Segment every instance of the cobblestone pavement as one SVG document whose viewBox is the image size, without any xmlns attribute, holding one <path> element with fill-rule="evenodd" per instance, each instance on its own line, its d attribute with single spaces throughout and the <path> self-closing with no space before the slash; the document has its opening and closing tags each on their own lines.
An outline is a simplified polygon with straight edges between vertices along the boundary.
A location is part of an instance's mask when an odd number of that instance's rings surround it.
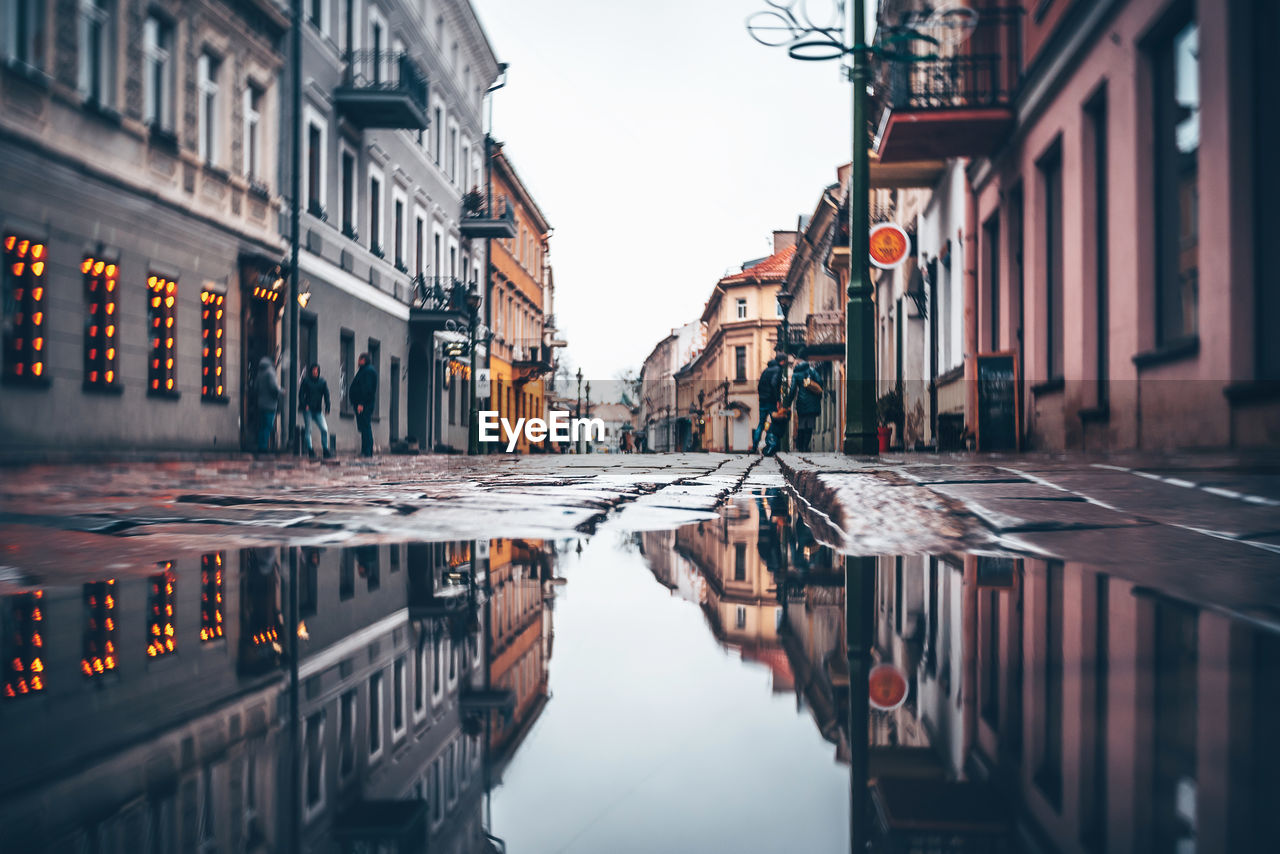
<svg viewBox="0 0 1280 854">
<path fill-rule="evenodd" d="M 829 522 L 824 535 L 846 553 L 931 553 L 949 549 L 990 550 L 1030 554 L 1100 567 L 1191 601 L 1214 603 L 1233 612 L 1280 625 L 1280 460 L 1274 457 L 1248 457 L 1221 454 L 1139 455 L 1093 459 L 1069 456 L 944 456 L 888 455 L 871 461 L 832 454 L 783 454 L 779 458 L 786 477 L 809 503 L 822 509 Z"/>
</svg>

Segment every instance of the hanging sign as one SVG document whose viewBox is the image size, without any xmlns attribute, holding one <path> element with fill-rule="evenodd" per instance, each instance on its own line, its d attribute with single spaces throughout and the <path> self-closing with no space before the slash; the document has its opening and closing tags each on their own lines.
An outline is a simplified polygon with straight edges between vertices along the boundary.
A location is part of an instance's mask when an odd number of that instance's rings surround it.
<svg viewBox="0 0 1280 854">
<path fill-rule="evenodd" d="M 889 269 L 897 266 L 906 260 L 910 252 L 910 239 L 905 230 L 898 223 L 884 222 L 872 226 L 869 236 L 869 259 L 872 264 L 881 269 Z"/>
<path fill-rule="evenodd" d="M 888 711 L 896 709 L 904 703 L 908 692 L 908 685 L 906 677 L 902 670 L 892 664 L 884 663 L 873 667 L 868 677 L 870 705 L 875 709 Z"/>
</svg>

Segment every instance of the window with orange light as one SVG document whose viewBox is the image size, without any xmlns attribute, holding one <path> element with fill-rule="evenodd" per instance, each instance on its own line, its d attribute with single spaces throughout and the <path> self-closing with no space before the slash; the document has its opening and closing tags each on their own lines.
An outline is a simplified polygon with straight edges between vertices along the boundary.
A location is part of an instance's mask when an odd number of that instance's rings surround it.
<svg viewBox="0 0 1280 854">
<path fill-rule="evenodd" d="M 162 562 L 158 564 L 162 571 L 148 577 L 149 587 L 147 621 L 147 655 L 152 658 L 158 658 L 176 652 L 175 608 L 176 604 L 175 590 L 176 578 L 171 562 Z"/>
<path fill-rule="evenodd" d="M 200 636 L 202 642 L 211 642 L 223 638 L 224 552 L 202 554 L 201 579 L 201 629 Z"/>
<path fill-rule="evenodd" d="M 32 592 L 8 597 L 10 605 L 9 621 L 3 634 L 3 698 L 14 699 L 45 691 L 43 652 L 43 591 L 37 590 Z"/>
<path fill-rule="evenodd" d="M 86 583 L 83 591 L 86 619 L 83 642 L 81 669 L 83 675 L 91 679 L 102 676 L 117 669 L 116 638 L 116 619 L 115 580 Z"/>
<path fill-rule="evenodd" d="M 6 234 L 4 238 L 4 264 L 0 274 L 2 278 L 4 373 L 5 380 L 47 385 L 45 333 L 44 329 L 47 250 L 46 244 L 13 234 Z"/>
<path fill-rule="evenodd" d="M 177 394 L 176 379 L 176 350 L 177 282 L 152 273 L 148 278 L 149 301 L 148 308 L 150 343 L 150 359 L 148 365 L 148 394 Z"/>
<path fill-rule="evenodd" d="M 225 385 L 225 294 L 206 289 L 201 292 L 202 314 L 202 368 L 201 389 L 202 399 L 213 400 L 226 400 Z"/>
<path fill-rule="evenodd" d="M 81 266 L 87 310 L 84 343 L 84 386 L 95 389 L 118 389 L 117 340 L 118 267 L 115 261 L 90 256 L 83 259 Z"/>
</svg>

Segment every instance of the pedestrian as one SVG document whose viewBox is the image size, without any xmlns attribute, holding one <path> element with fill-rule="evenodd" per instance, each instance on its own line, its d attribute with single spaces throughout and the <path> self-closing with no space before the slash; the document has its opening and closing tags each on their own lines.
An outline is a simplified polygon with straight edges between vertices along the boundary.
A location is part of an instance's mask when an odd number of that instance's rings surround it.
<svg viewBox="0 0 1280 854">
<path fill-rule="evenodd" d="M 264 355 L 260 360 L 256 380 L 256 386 L 259 420 L 258 451 L 265 453 L 270 449 L 270 440 L 273 431 L 282 390 L 273 359 Z"/>
<path fill-rule="evenodd" d="M 772 358 L 761 374 L 757 384 L 759 412 L 758 425 L 752 430 L 752 450 L 756 450 L 762 436 L 766 434 L 768 418 L 776 409 L 781 396 L 784 357 L 780 355 Z"/>
<path fill-rule="evenodd" d="M 318 364 L 312 364 L 308 370 L 299 388 L 299 409 L 303 416 L 303 426 L 306 448 L 309 457 L 315 458 L 311 433 L 312 422 L 320 431 L 323 455 L 326 459 L 332 457 L 326 418 L 330 411 L 331 402 L 329 389 Z"/>
<path fill-rule="evenodd" d="M 822 396 L 824 392 L 820 377 L 815 368 L 808 362 L 801 360 L 797 364 L 793 373 L 791 387 L 786 400 L 788 408 L 794 403 L 797 421 L 796 444 L 796 451 L 806 452 L 810 450 L 810 442 L 817 417 L 821 410 Z"/>
<path fill-rule="evenodd" d="M 371 363 L 368 353 L 362 353 L 358 360 L 358 370 L 350 385 L 348 392 L 349 401 L 355 409 L 355 416 L 361 437 L 361 455 L 365 457 L 373 457 L 373 436 L 371 423 L 378 387 L 378 375 Z"/>
</svg>

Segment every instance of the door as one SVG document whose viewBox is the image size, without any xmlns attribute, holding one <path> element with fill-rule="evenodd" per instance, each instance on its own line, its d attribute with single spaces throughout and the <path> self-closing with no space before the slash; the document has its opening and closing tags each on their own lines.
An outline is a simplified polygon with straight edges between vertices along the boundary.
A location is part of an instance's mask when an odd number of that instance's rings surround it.
<svg viewBox="0 0 1280 854">
<path fill-rule="evenodd" d="M 246 294 L 242 310 L 241 333 L 243 358 L 241 364 L 242 377 L 241 388 L 241 445 L 243 450 L 256 450 L 260 414 L 257 401 L 257 387 L 258 364 L 263 357 L 275 358 L 279 344 L 279 314 L 274 304 L 264 299 Z M 272 445 L 279 446 L 274 440 L 279 435 L 280 425 L 277 417 Z"/>
<path fill-rule="evenodd" d="M 390 361 L 389 374 L 389 442 L 394 443 L 400 440 L 399 428 L 400 404 L 400 360 L 393 357 Z"/>
</svg>

